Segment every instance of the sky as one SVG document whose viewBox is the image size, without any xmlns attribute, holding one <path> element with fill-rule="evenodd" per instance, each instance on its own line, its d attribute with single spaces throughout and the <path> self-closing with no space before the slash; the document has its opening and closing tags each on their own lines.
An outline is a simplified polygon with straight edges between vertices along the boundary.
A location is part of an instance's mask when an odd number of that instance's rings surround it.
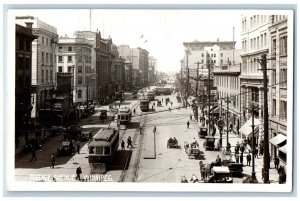
<svg viewBox="0 0 300 201">
<path fill-rule="evenodd" d="M 150 55 L 157 59 L 157 70 L 167 72 L 180 70 L 180 61 L 184 55 L 184 49 L 183 42 L 202 41 L 216 41 L 218 37 L 220 41 L 233 41 L 233 27 L 235 27 L 234 39 L 237 41 L 236 48 L 240 48 L 240 21 L 242 12 L 237 10 L 157 10 L 132 10 L 120 9 L 116 10 L 100 9 L 91 9 L 91 31 L 101 31 L 101 36 L 105 38 L 111 37 L 114 44 L 119 45 L 128 45 L 133 48 L 138 47 L 146 49 Z M 19 9 L 17 10 L 12 10 L 14 16 L 26 16 L 28 15 L 36 17 L 45 22 L 56 27 L 57 31 L 60 36 L 68 35 L 69 37 L 73 37 L 73 33 L 77 30 L 90 30 L 90 10 L 86 9 L 30 9 Z"/>
</svg>

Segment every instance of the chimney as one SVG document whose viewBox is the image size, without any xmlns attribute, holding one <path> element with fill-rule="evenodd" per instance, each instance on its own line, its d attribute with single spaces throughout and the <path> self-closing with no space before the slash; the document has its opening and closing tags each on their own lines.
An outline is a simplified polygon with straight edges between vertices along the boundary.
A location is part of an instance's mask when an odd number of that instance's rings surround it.
<svg viewBox="0 0 300 201">
<path fill-rule="evenodd" d="M 33 29 L 32 28 L 32 26 L 33 22 L 25 22 L 27 28 Z"/>
</svg>

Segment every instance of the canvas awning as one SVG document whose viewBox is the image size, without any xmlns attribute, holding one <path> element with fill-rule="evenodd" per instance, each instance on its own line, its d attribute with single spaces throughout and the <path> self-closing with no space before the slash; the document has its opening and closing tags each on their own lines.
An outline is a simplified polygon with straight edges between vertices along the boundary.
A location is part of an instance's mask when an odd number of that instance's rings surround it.
<svg viewBox="0 0 300 201">
<path fill-rule="evenodd" d="M 287 152 L 286 148 L 288 147 L 285 145 L 281 147 L 280 146 L 279 151 L 280 151 L 286 154 Z"/>
<path fill-rule="evenodd" d="M 244 135 L 245 138 L 250 137 L 251 137 L 250 134 L 252 134 L 252 118 L 251 118 L 240 128 L 239 132 Z M 258 126 L 260 122 L 257 118 L 254 118 L 254 123 L 255 127 L 254 128 L 254 132 L 255 136 L 257 136 L 258 130 Z"/>
<path fill-rule="evenodd" d="M 210 113 L 219 113 L 219 106 L 217 106 L 217 107 L 210 111 Z"/>
<path fill-rule="evenodd" d="M 279 144 L 284 143 L 282 142 L 286 141 L 286 136 L 285 136 L 281 134 L 277 134 L 277 135 L 269 140 L 270 143 L 277 147 L 279 147 Z"/>
</svg>

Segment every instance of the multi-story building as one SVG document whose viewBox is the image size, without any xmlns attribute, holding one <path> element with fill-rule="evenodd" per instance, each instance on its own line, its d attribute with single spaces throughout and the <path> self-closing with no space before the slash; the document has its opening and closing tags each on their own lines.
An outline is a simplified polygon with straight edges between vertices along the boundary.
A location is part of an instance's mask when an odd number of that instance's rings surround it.
<svg viewBox="0 0 300 201">
<path fill-rule="evenodd" d="M 32 42 L 32 69 L 31 84 L 33 88 L 33 96 L 35 100 L 33 107 L 32 118 L 37 118 L 37 117 L 41 120 L 40 112 L 42 114 L 42 110 L 44 110 L 46 101 L 50 99 L 54 96 L 53 92 L 54 92 L 56 85 L 55 75 L 56 71 L 56 59 L 55 57 L 56 53 L 57 39 L 58 41 L 57 29 L 53 26 L 46 23 L 37 18 L 30 16 L 23 17 L 16 17 L 16 23 L 21 25 L 25 25 L 27 23 L 33 23 L 32 32 L 39 37 Z"/>
<path fill-rule="evenodd" d="M 242 65 L 240 78 L 241 96 L 241 110 L 242 116 L 241 120 L 243 125 L 240 130 L 243 137 L 251 139 L 253 136 L 249 136 L 252 131 L 250 126 L 251 124 L 251 118 L 250 105 L 258 106 L 260 110 L 255 110 L 254 114 L 255 122 L 259 122 L 255 126 L 255 131 L 257 131 L 255 135 L 255 139 L 256 143 L 260 143 L 263 136 L 263 76 L 260 65 L 258 59 L 260 59 L 263 54 L 269 54 L 269 35 L 268 31 L 269 23 L 270 16 L 266 15 L 246 15 L 241 17 L 241 28 L 242 52 L 241 56 L 242 60 Z M 267 67 L 269 64 L 267 61 Z"/>
<path fill-rule="evenodd" d="M 149 65 L 149 69 L 148 78 L 150 83 L 153 84 L 156 82 L 156 78 L 157 64 L 157 59 L 153 58 L 155 57 L 150 56 L 149 59 L 148 63 Z"/>
<path fill-rule="evenodd" d="M 186 73 L 186 69 L 188 65 L 191 85 L 191 92 L 195 93 L 196 89 L 197 71 L 199 80 L 198 91 L 199 99 L 202 103 L 203 97 L 208 97 L 208 67 L 210 67 L 211 73 L 211 80 L 214 84 L 210 86 L 211 91 L 211 95 L 210 99 L 212 103 L 212 107 L 216 103 L 216 98 L 219 98 L 219 103 L 221 106 L 221 101 L 228 96 L 233 98 L 231 103 L 229 113 L 230 117 L 230 123 L 234 125 L 239 124 L 239 105 L 239 97 L 236 96 L 239 94 L 239 80 L 241 57 L 240 59 L 241 50 L 235 48 L 235 41 L 220 41 L 218 40 L 214 42 L 201 42 L 197 41 L 184 43 L 185 49 L 185 55 L 181 62 L 182 71 Z M 223 104 L 223 110 L 226 109 Z"/>
<path fill-rule="evenodd" d="M 132 65 L 131 61 L 127 59 L 126 61 L 125 59 L 125 89 L 126 91 L 130 91 L 133 90 L 133 72 Z"/>
<path fill-rule="evenodd" d="M 125 61 L 119 55 L 118 50 L 116 45 L 112 44 L 111 51 L 112 66 L 111 67 L 111 80 L 113 85 L 113 89 L 115 94 L 115 97 L 113 98 L 120 100 L 122 97 L 122 92 L 124 92 L 125 88 Z"/>
<path fill-rule="evenodd" d="M 72 94 L 73 102 L 77 105 L 83 105 L 88 103 L 89 101 L 94 99 L 95 94 L 93 94 L 91 88 L 95 83 L 91 83 L 91 78 L 93 74 L 91 64 L 92 66 L 92 49 L 93 45 L 89 40 L 82 38 L 70 38 L 66 36 L 64 37 L 60 37 L 58 42 L 57 63 L 57 73 L 71 73 L 72 77 L 72 92 L 69 92 Z"/>
<path fill-rule="evenodd" d="M 25 24 L 28 26 L 26 27 L 16 24 L 16 33 L 15 37 L 16 41 L 15 46 L 15 62 L 16 60 L 15 69 L 15 136 L 17 140 L 19 136 L 24 136 L 26 143 L 28 140 L 28 132 L 29 126 L 31 119 L 31 114 L 33 107 L 33 105 L 36 100 L 32 95 L 31 81 L 32 71 L 32 41 L 37 38 L 32 32 L 32 23 L 29 22 Z"/>
<path fill-rule="evenodd" d="M 74 37 L 88 40 L 92 45 L 91 52 L 91 75 L 89 83 L 90 94 L 91 94 L 93 100 L 98 99 L 99 102 L 100 98 L 100 85 L 101 87 L 100 74 L 100 50 L 101 36 L 100 32 L 84 31 L 77 31 L 74 33 Z"/>
<path fill-rule="evenodd" d="M 269 75 L 269 95 L 270 107 L 269 111 L 270 131 L 270 137 L 277 140 L 270 140 L 271 144 L 271 157 L 279 156 L 280 160 L 286 163 L 286 148 L 287 122 L 287 59 L 288 55 L 287 46 L 288 26 L 287 24 L 288 20 L 287 16 L 281 15 L 270 15 L 269 32 L 269 56 L 272 60 L 269 60 L 269 66 L 272 70 Z"/>
<path fill-rule="evenodd" d="M 132 64 L 133 74 L 133 83 L 136 87 L 140 87 L 144 86 L 148 84 L 148 73 L 149 69 L 148 58 L 149 53 L 147 50 L 140 48 L 131 48 L 127 45 L 120 45 L 122 46 L 118 46 L 118 50 L 121 57 L 124 59 L 130 60 Z"/>
</svg>

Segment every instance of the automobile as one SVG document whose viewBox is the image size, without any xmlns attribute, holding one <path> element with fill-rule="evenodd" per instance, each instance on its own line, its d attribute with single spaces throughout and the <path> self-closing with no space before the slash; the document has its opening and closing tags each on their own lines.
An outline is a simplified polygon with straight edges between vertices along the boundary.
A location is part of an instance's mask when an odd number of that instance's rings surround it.
<svg viewBox="0 0 300 201">
<path fill-rule="evenodd" d="M 79 125 L 75 124 L 73 125 L 68 126 L 64 134 L 64 139 L 67 140 L 65 139 L 72 140 L 78 140 L 81 135 L 81 127 Z"/>
<path fill-rule="evenodd" d="M 207 181 L 209 183 L 233 183 L 233 180 L 230 174 L 230 171 L 228 167 L 224 166 L 214 166 L 211 170 L 211 174 L 213 175 L 209 176 L 209 177 Z"/>
<path fill-rule="evenodd" d="M 167 144 L 167 148 L 178 148 L 179 147 L 178 144 L 178 140 L 174 137 L 175 138 L 170 137 L 168 140 Z"/>
<path fill-rule="evenodd" d="M 40 140 L 36 139 L 30 139 L 25 146 L 25 148 L 27 151 L 31 151 L 32 149 L 37 150 L 41 149 L 42 146 Z"/>
<path fill-rule="evenodd" d="M 83 142 L 90 141 L 92 138 L 92 132 L 90 131 L 83 131 L 85 132 L 81 132 L 81 136 L 79 138 L 80 141 Z"/>
<path fill-rule="evenodd" d="M 200 158 L 200 151 L 198 147 L 195 147 L 191 146 L 188 151 L 188 155 L 189 159 L 193 158 L 196 159 Z"/>
<path fill-rule="evenodd" d="M 72 154 L 74 151 L 74 147 L 72 143 L 70 142 L 72 141 L 64 141 L 62 142 L 60 148 L 59 146 L 57 150 L 57 154 L 58 156 L 67 155 L 72 155 Z"/>
<path fill-rule="evenodd" d="M 102 120 L 103 118 L 103 120 L 106 119 L 107 119 L 107 110 L 102 109 L 101 111 L 100 109 L 100 114 L 99 118 Z"/>
<path fill-rule="evenodd" d="M 206 127 L 200 127 L 198 134 L 199 138 L 205 138 L 208 134 L 208 128 Z"/>
<path fill-rule="evenodd" d="M 204 137 L 206 138 L 206 141 L 203 143 L 203 147 L 206 149 L 204 150 L 209 150 L 214 151 L 215 149 L 215 137 L 209 136 Z"/>
</svg>

